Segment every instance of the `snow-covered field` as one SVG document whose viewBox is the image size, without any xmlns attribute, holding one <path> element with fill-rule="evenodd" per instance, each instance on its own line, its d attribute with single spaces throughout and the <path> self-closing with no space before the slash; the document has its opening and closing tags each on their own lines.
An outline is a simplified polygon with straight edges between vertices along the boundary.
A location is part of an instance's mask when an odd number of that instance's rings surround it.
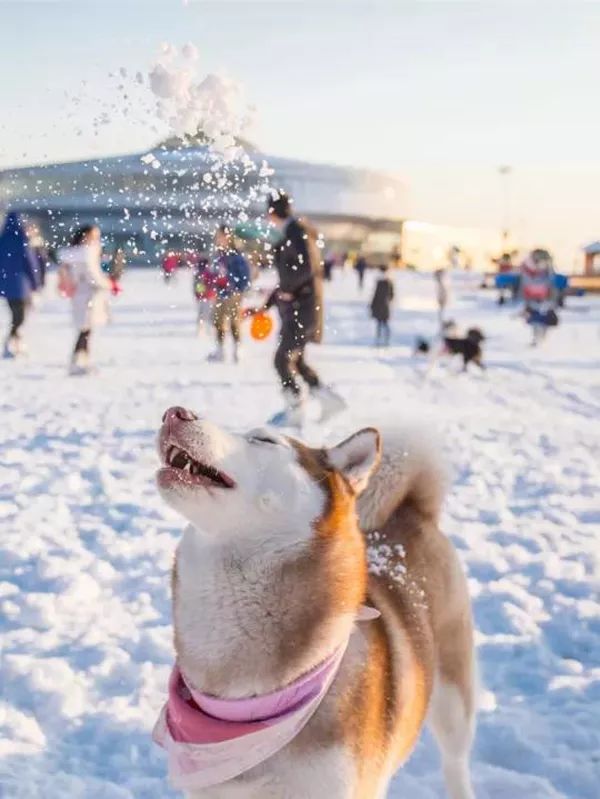
<svg viewBox="0 0 600 799">
<path fill-rule="evenodd" d="M 88 378 L 67 378 L 66 363 L 73 336 L 66 304 L 49 291 L 44 306 L 29 321 L 30 358 L 24 362 L 0 362 L 0 627 L 2 634 L 0 722 L 0 795 L 5 799 L 161 799 L 175 795 L 166 788 L 164 754 L 150 742 L 150 730 L 163 700 L 172 658 L 168 575 L 181 523 L 160 501 L 153 484 L 155 436 L 163 410 L 174 403 L 189 406 L 233 428 L 255 427 L 279 407 L 280 400 L 270 362 L 274 341 L 248 344 L 242 366 L 206 364 L 207 342 L 195 337 L 188 275 L 167 290 L 154 272 L 127 274 L 124 294 L 114 303 L 113 322 L 94 341 L 100 373 Z M 462 324 L 481 324 L 489 338 L 486 346 L 487 374 L 457 375 L 442 366 L 425 382 L 409 352 L 415 333 L 431 334 L 434 320 L 429 277 L 398 275 L 393 347 L 381 353 L 370 346 L 372 332 L 365 306 L 370 287 L 360 299 L 352 276 L 338 276 L 328 290 L 327 342 L 310 356 L 349 400 L 351 410 L 324 429 L 309 424 L 307 435 L 314 442 L 341 437 L 360 425 L 410 417 L 436 430 L 455 477 L 444 511 L 444 526 L 455 542 L 468 569 L 477 625 L 482 697 L 473 767 L 478 799 L 597 799 L 600 792 L 600 499 L 600 382 L 600 302 L 592 297 L 572 300 L 543 348 L 530 350 L 525 325 L 494 305 L 492 295 L 476 292 L 477 278 L 457 277 L 453 315 Z M 393 798 L 432 799 L 443 796 L 435 748 L 427 734 L 390 792 Z"/>
</svg>

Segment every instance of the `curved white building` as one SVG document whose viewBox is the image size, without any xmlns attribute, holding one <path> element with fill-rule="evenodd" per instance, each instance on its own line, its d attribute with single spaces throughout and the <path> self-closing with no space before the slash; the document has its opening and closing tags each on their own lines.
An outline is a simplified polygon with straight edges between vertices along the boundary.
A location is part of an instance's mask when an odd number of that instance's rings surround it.
<svg viewBox="0 0 600 799">
<path fill-rule="evenodd" d="M 160 147 L 148 153 L 23 168 L 0 172 L 0 206 L 24 213 L 38 223 L 51 243 L 61 244 L 75 226 L 92 222 L 99 224 L 106 240 L 114 246 L 124 246 L 132 260 L 154 264 L 165 249 L 202 246 L 205 242 L 208 221 L 218 219 L 227 203 L 227 191 L 222 192 L 218 203 L 210 202 L 211 190 L 202 178 L 210 168 L 211 156 L 206 146 L 175 150 Z M 252 159 L 259 164 L 264 160 L 274 172 L 272 183 L 288 192 L 294 199 L 298 213 L 307 216 L 324 235 L 328 246 L 341 250 L 363 247 L 366 251 L 384 255 L 401 249 L 402 222 L 406 213 L 406 190 L 404 184 L 392 175 L 373 171 L 306 162 L 251 153 Z M 253 219 L 264 215 L 263 201 L 255 199 L 247 210 L 251 228 Z"/>
</svg>

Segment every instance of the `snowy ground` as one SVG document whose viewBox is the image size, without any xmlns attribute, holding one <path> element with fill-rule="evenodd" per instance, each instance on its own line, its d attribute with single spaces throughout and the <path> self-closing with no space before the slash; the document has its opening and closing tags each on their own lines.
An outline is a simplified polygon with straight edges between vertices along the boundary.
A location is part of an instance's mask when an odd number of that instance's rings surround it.
<svg viewBox="0 0 600 799">
<path fill-rule="evenodd" d="M 149 734 L 164 695 L 172 657 L 168 575 L 180 522 L 159 500 L 153 485 L 155 435 L 163 409 L 172 404 L 188 405 L 236 429 L 257 425 L 280 406 L 270 362 L 273 341 L 249 344 L 243 366 L 206 364 L 207 344 L 195 338 L 188 280 L 167 291 L 153 273 L 130 273 L 114 309 L 114 321 L 95 342 L 100 374 L 89 378 L 66 378 L 66 360 L 72 337 L 66 304 L 51 293 L 29 324 L 30 359 L 20 363 L 0 362 L 0 624 L 3 646 L 0 668 L 0 796 L 24 799 L 157 799 L 167 797 L 163 753 L 151 744 Z M 310 356 L 351 402 L 351 410 L 325 430 L 309 425 L 310 440 L 337 439 L 362 424 L 415 415 L 437 429 L 455 476 L 443 519 L 469 570 L 484 691 L 473 763 L 478 799 L 597 799 L 600 781 L 600 604 L 598 600 L 600 444 L 599 435 L 600 301 L 589 297 L 571 301 L 559 327 L 540 351 L 527 349 L 528 330 L 506 310 L 497 310 L 490 295 L 475 292 L 477 280 L 462 277 L 457 288 L 453 314 L 460 322 L 481 324 L 487 333 L 488 375 L 455 375 L 443 367 L 424 382 L 409 353 L 413 336 L 434 329 L 429 278 L 398 275 L 393 347 L 382 353 L 371 348 L 371 322 L 350 275 L 329 287 L 327 343 Z M 431 799 L 443 795 L 435 751 L 427 734 L 392 789 L 392 798 Z"/>
</svg>

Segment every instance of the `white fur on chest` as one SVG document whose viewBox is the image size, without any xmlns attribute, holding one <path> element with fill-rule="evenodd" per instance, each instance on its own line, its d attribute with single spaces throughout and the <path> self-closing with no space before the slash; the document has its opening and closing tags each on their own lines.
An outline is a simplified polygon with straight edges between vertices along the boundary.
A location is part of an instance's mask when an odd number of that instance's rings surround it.
<svg viewBox="0 0 600 799">
<path fill-rule="evenodd" d="M 197 655 L 203 663 L 208 657 L 218 662 L 245 637 L 251 638 L 260 634 L 269 616 L 269 583 L 275 579 L 284 557 L 273 546 L 263 546 L 259 550 L 249 547 L 245 549 L 223 546 L 207 541 L 202 534 L 190 527 L 186 530 L 176 555 L 177 579 L 175 610 L 175 620 L 178 636 L 183 640 L 190 655 Z M 271 594 L 275 587 L 271 584 Z"/>
<path fill-rule="evenodd" d="M 291 544 L 289 536 L 284 547 L 278 539 L 240 547 L 218 545 L 190 526 L 186 531 L 177 552 L 177 580 L 174 608 L 176 634 L 182 666 L 186 673 L 199 688 L 204 689 L 203 676 L 208 672 L 223 671 L 224 683 L 217 686 L 220 695 L 234 697 L 263 693 L 276 687 L 265 683 L 265 669 L 281 646 L 286 629 L 294 626 L 294 619 L 300 624 L 310 600 L 303 585 L 293 580 L 293 570 L 282 568 L 285 562 L 296 555 L 301 556 L 308 544 L 304 539 Z M 299 653 L 298 670 L 290 663 L 291 671 L 297 674 L 328 656 L 338 641 L 343 639 L 349 623 L 342 619 L 337 639 L 316 640 L 312 650 Z"/>
</svg>

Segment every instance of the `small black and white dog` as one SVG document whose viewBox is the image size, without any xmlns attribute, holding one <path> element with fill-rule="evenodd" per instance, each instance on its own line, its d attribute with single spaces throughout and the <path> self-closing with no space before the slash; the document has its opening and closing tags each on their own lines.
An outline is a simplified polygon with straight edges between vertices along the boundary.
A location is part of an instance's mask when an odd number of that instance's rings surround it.
<svg viewBox="0 0 600 799">
<path fill-rule="evenodd" d="M 431 358 L 431 368 L 440 357 L 447 355 L 449 356 L 460 355 L 463 360 L 463 371 L 467 370 L 469 363 L 474 362 L 480 369 L 484 370 L 482 343 L 486 338 L 480 329 L 474 327 L 467 330 L 466 336 L 460 337 L 456 335 L 456 326 L 454 322 L 448 321 L 443 324 L 441 338 L 430 341 L 422 337 L 417 338 L 415 346 L 415 354 L 429 354 Z"/>
</svg>

